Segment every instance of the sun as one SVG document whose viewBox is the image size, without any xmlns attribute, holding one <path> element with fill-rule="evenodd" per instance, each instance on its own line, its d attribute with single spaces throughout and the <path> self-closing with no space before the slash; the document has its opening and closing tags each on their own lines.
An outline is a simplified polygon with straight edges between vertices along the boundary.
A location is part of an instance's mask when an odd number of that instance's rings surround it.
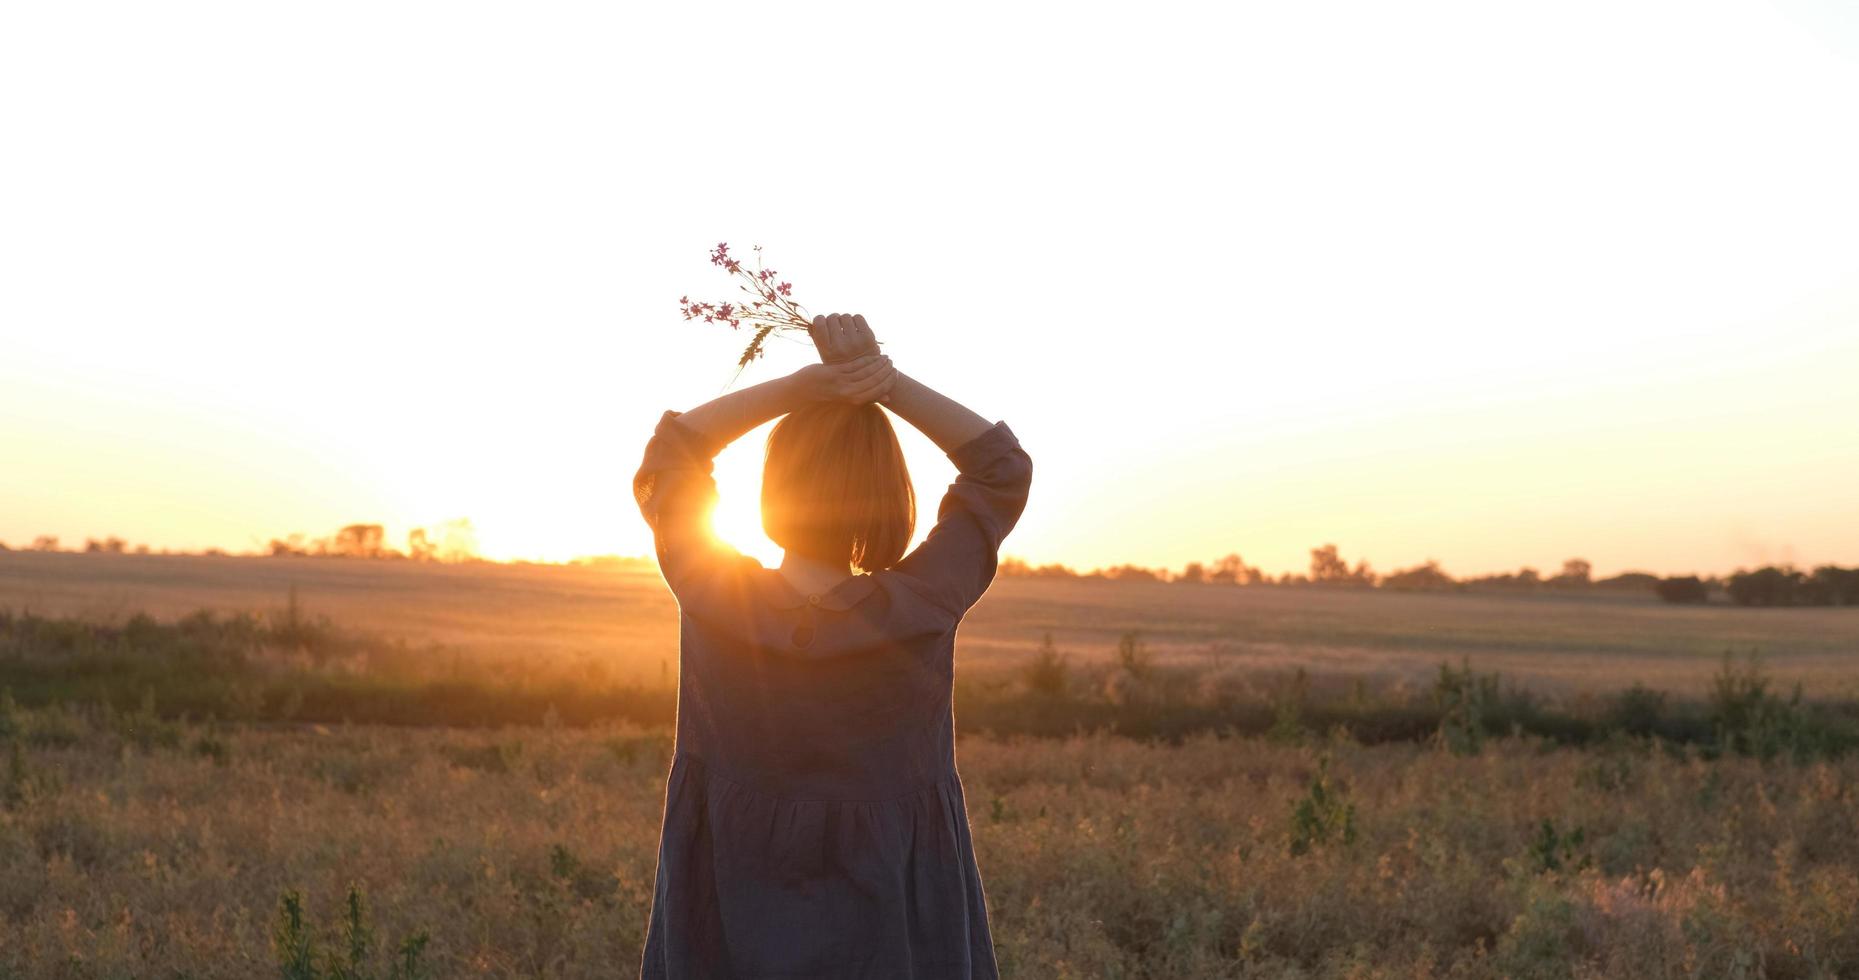
<svg viewBox="0 0 1859 980">
<path fill-rule="evenodd" d="M 766 536 L 761 525 L 760 502 L 762 460 L 761 442 L 752 438 L 740 439 L 715 459 L 714 473 L 720 497 L 712 516 L 713 531 L 722 540 L 741 552 L 762 562 L 765 566 L 774 567 L 780 563 L 784 551 Z"/>
</svg>

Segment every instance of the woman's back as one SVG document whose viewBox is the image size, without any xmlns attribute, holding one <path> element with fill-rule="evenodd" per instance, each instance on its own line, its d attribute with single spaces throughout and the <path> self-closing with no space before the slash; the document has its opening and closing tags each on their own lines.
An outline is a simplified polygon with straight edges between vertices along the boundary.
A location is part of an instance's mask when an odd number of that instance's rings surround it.
<svg viewBox="0 0 1859 980">
<path fill-rule="evenodd" d="M 635 494 L 658 542 L 661 567 L 679 601 L 681 646 L 677 743 L 669 778 L 655 894 L 642 977 L 992 977 L 996 974 L 985 904 L 955 763 L 951 699 L 955 627 L 993 578 L 1000 543 L 1025 506 L 1031 463 L 1006 425 L 995 425 L 949 452 L 959 472 L 924 543 L 891 568 L 852 577 L 823 593 L 803 594 L 775 571 L 722 546 L 698 526 L 715 493 L 709 461 L 720 446 L 666 413 L 635 479 Z"/>
<path fill-rule="evenodd" d="M 796 592 L 775 570 L 752 566 L 741 569 L 742 582 L 713 609 L 699 603 L 683 609 L 678 741 L 681 751 L 701 758 L 712 770 L 776 795 L 814 799 L 881 800 L 916 789 L 953 773 L 950 690 L 955 619 L 924 601 L 889 571 L 858 577 L 816 598 Z"/>
</svg>

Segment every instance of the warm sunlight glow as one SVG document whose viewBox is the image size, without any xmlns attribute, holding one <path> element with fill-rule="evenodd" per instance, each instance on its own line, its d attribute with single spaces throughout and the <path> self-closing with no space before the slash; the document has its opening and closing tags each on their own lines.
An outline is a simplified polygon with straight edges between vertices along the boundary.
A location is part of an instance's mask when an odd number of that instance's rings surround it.
<svg viewBox="0 0 1859 980">
<path fill-rule="evenodd" d="M 1387 570 L 1436 558 L 1458 575 L 1589 558 L 1598 571 L 1729 571 L 1741 563 L 1858 561 L 1859 365 L 1859 29 L 1835 2 L 1570 2 L 1542 6 L 1453 2 L 1160 6 L 1128 11 L 959 3 L 929 18 L 907 8 L 621 5 L 547 14 L 447 4 L 326 4 L 308 12 L 246 5 L 20 5 L 0 32 L 0 93 L 9 149 L 0 173 L 0 543 L 115 536 L 157 548 L 257 550 L 271 538 L 378 522 L 398 548 L 410 529 L 468 517 L 487 557 L 552 559 L 650 550 L 627 486 L 658 413 L 701 403 L 729 383 L 742 334 L 677 318 L 680 295 L 722 299 L 729 286 L 704 258 L 717 241 L 761 245 L 811 309 L 864 311 L 901 367 L 1016 430 L 1036 462 L 1032 500 L 1008 550 L 1035 561 L 1176 566 L 1233 552 L 1268 570 L 1300 569 L 1323 541 Z M 724 455 L 719 533 L 766 563 L 779 557 L 758 526 L 759 432 Z M 778 116 L 788 152 L 725 153 L 703 134 L 748 90 Z M 903 432 L 926 528 L 951 469 L 932 445 Z M 807 349 L 780 342 L 738 382 L 751 384 L 805 363 Z M 780 48 L 832 57 L 766 58 Z"/>
<path fill-rule="evenodd" d="M 779 566 L 783 551 L 763 532 L 759 505 L 764 442 L 771 425 L 766 425 L 752 432 L 720 455 L 716 465 L 719 499 L 713 518 L 716 532 L 725 542 L 769 567 Z"/>
</svg>

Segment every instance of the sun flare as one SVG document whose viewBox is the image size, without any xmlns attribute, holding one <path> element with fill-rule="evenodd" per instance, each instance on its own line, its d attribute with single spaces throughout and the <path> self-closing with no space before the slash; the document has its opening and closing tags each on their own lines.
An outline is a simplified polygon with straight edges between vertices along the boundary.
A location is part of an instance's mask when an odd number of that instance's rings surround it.
<svg viewBox="0 0 1859 980">
<path fill-rule="evenodd" d="M 738 440 L 716 458 L 714 473 L 718 485 L 719 499 L 712 516 L 713 531 L 720 539 L 743 553 L 771 567 L 780 563 L 783 552 L 763 531 L 760 510 L 761 473 L 766 428 L 755 431 Z"/>
</svg>

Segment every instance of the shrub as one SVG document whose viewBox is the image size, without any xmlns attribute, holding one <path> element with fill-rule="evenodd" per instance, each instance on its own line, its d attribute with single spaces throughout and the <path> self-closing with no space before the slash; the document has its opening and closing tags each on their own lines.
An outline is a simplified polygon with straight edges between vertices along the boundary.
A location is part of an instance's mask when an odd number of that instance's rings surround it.
<svg viewBox="0 0 1859 980">
<path fill-rule="evenodd" d="M 1856 741 L 1851 726 L 1840 726 L 1837 719 L 1804 703 L 1802 689 L 1798 682 L 1786 700 L 1771 691 L 1771 678 L 1763 671 L 1759 655 L 1753 651 L 1739 670 L 1732 654 L 1726 651 L 1720 671 L 1713 678 L 1709 707 L 1719 750 L 1768 760 L 1784 754 L 1798 763 L 1842 754 Z"/>
<path fill-rule="evenodd" d="M 1462 667 L 1456 670 L 1447 663 L 1442 663 L 1433 691 L 1435 704 L 1441 713 L 1436 736 L 1438 742 L 1456 754 L 1476 754 L 1481 750 L 1488 721 L 1499 698 L 1499 675 L 1495 673 L 1482 676 L 1469 669 L 1469 660 L 1462 660 Z"/>
<path fill-rule="evenodd" d="M 1333 841 L 1344 844 L 1354 843 L 1356 834 L 1354 805 L 1346 800 L 1343 788 L 1331 782 L 1328 775 L 1328 759 L 1321 759 L 1307 786 L 1306 794 L 1294 803 L 1290 824 L 1289 847 L 1291 856 L 1301 856 L 1316 846 Z"/>
<path fill-rule="evenodd" d="M 1568 831 L 1559 831 L 1553 820 L 1546 818 L 1541 821 L 1528 849 L 1528 867 L 1537 874 L 1567 870 L 1578 870 L 1588 866 L 1590 859 L 1581 849 L 1585 843 L 1586 831 L 1578 826 Z"/>
<path fill-rule="evenodd" d="M 1146 646 L 1141 640 L 1138 631 L 1124 632 L 1119 638 L 1117 649 L 1117 661 L 1120 668 L 1137 679 L 1146 679 L 1152 670 L 1152 660 Z"/>
<path fill-rule="evenodd" d="M 1303 720 L 1309 689 L 1309 678 L 1305 669 L 1300 666 L 1295 671 L 1290 681 L 1273 699 L 1273 725 L 1266 735 L 1273 741 L 1289 743 L 1301 742 L 1307 733 Z"/>
<path fill-rule="evenodd" d="M 1067 684 L 1067 672 L 1066 657 L 1057 651 L 1050 632 L 1046 632 L 1032 662 L 1027 665 L 1024 675 L 1028 689 L 1039 695 L 1054 697 L 1064 694 Z"/>
<path fill-rule="evenodd" d="M 1665 715 L 1667 696 L 1665 692 L 1651 689 L 1636 681 L 1630 688 L 1614 694 L 1605 714 L 1606 724 L 1613 729 L 1637 736 L 1649 736 L 1658 732 Z"/>
</svg>

